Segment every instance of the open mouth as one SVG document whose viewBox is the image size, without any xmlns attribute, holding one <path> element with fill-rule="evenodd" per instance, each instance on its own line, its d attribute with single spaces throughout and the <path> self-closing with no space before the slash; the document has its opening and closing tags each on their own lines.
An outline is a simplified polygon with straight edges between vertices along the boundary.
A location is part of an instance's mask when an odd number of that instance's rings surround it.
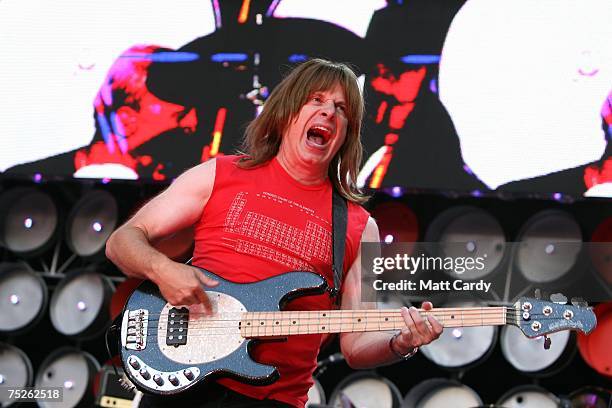
<svg viewBox="0 0 612 408">
<path fill-rule="evenodd" d="M 325 146 L 330 139 L 332 135 L 332 130 L 327 127 L 319 125 L 315 125 L 308 129 L 307 133 L 307 137 L 310 142 L 318 146 Z"/>
</svg>

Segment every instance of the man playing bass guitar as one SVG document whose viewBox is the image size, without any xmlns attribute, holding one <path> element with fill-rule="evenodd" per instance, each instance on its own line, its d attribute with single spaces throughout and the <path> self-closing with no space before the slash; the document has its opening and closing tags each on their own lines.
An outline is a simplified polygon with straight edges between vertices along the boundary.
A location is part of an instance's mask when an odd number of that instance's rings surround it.
<svg viewBox="0 0 612 408">
<path fill-rule="evenodd" d="M 339 305 L 344 309 L 368 308 L 361 301 L 360 242 L 379 242 L 379 233 L 375 222 L 360 205 L 366 200 L 355 184 L 362 153 L 360 136 L 364 105 L 355 74 L 347 65 L 314 59 L 297 66 L 271 93 L 262 112 L 246 129 L 243 155 L 217 157 L 186 171 L 167 189 L 144 206 L 127 222 L 113 233 L 107 243 L 106 254 L 126 275 L 150 280 L 157 285 L 164 298 L 172 305 L 210 304 L 205 289 L 213 290 L 218 283 L 191 266 L 175 262 L 154 248 L 153 242 L 193 226 L 195 244 L 192 265 L 211 271 L 229 281 L 245 283 L 258 281 L 289 271 L 311 271 L 320 274 L 333 286 L 332 257 L 332 190 L 336 190 L 348 203 L 348 212 L 344 262 Z M 269 385 L 259 386 L 245 384 L 229 378 L 221 378 L 203 388 L 173 396 L 144 396 L 140 406 L 247 407 L 304 407 L 321 341 L 321 334 L 289 336 L 286 342 L 259 342 L 250 353 L 257 362 L 277 366 L 281 378 Z M 399 333 L 379 332 L 345 333 L 340 334 L 340 345 L 347 362 L 352 368 L 368 368 L 397 362 L 441 336 L 442 326 L 433 316 L 422 317 L 416 308 L 402 308 L 405 327 Z M 332 308 L 334 300 L 328 294 L 299 297 L 286 305 L 285 310 L 323 310 Z M 423 309 L 431 310 L 431 303 L 424 302 Z"/>
</svg>

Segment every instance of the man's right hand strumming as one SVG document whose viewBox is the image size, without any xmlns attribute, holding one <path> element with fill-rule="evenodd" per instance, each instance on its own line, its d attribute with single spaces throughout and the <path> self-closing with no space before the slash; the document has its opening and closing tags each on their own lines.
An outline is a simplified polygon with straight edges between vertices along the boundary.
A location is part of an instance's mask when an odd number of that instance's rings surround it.
<svg viewBox="0 0 612 408">
<path fill-rule="evenodd" d="M 208 308 L 210 303 L 205 291 L 205 287 L 213 287 L 217 286 L 219 282 L 206 276 L 198 268 L 168 260 L 155 275 L 152 279 L 154 283 L 158 286 L 164 298 L 172 305 L 190 305 L 199 303 L 203 304 Z"/>
</svg>

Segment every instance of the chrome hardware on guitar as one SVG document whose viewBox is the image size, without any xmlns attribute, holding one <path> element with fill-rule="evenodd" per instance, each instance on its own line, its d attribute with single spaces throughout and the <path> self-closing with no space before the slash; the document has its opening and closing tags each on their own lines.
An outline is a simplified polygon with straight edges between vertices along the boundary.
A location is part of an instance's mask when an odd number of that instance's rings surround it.
<svg viewBox="0 0 612 408">
<path fill-rule="evenodd" d="M 136 356 L 132 355 L 128 358 L 128 363 L 126 370 L 133 376 L 137 378 L 139 384 L 152 388 L 160 392 L 176 392 L 176 390 L 182 389 L 191 384 L 200 374 L 200 370 L 194 366 L 177 371 L 171 372 L 166 372 L 158 370 L 146 365 L 141 359 Z"/>
<path fill-rule="evenodd" d="M 121 331 L 121 340 L 122 346 L 129 350 L 141 350 L 146 349 L 148 328 L 148 311 L 143 309 L 140 309 L 131 311 L 126 310 L 123 316 Z"/>
</svg>

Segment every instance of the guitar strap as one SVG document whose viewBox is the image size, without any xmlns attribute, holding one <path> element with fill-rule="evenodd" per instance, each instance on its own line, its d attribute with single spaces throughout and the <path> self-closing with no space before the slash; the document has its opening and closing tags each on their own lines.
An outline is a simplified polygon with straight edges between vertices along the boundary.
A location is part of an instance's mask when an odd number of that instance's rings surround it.
<svg viewBox="0 0 612 408">
<path fill-rule="evenodd" d="M 332 200 L 332 268 L 334 280 L 334 287 L 328 289 L 330 295 L 335 302 L 338 303 L 343 271 L 343 266 L 348 212 L 346 200 L 333 187 Z"/>
</svg>

